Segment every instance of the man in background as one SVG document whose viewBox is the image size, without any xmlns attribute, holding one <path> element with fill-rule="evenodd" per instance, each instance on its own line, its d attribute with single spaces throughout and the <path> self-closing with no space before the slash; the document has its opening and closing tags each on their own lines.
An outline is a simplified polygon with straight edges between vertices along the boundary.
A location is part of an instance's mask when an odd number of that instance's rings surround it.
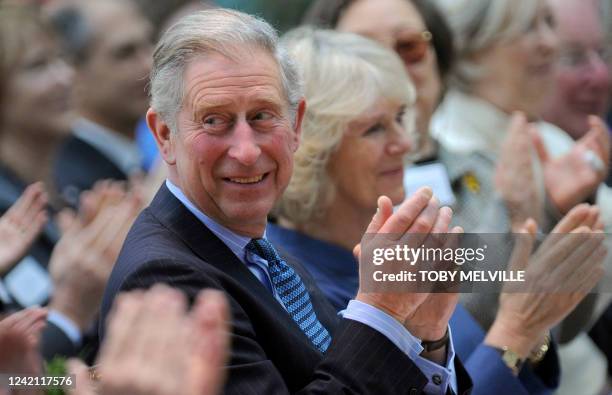
<svg viewBox="0 0 612 395">
<path fill-rule="evenodd" d="M 68 1 L 54 11 L 55 21 L 63 33 L 67 51 L 75 66 L 74 102 L 80 118 L 74 125 L 72 135 L 59 150 L 54 168 L 54 180 L 59 191 L 70 205 L 76 206 L 81 191 L 91 188 L 96 181 L 103 179 L 123 180 L 140 171 L 141 161 L 134 140 L 136 124 L 146 111 L 148 102 L 146 90 L 147 77 L 150 70 L 152 26 L 131 1 L 115 0 L 92 0 L 88 1 Z"/>
</svg>

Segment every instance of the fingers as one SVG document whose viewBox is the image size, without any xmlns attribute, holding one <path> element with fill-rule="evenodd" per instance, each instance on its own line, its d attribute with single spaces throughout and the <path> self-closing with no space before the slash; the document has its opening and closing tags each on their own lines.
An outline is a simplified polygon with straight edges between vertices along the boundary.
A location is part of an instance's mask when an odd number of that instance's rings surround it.
<svg viewBox="0 0 612 395">
<path fill-rule="evenodd" d="M 602 149 L 602 159 L 604 163 L 609 164 L 610 158 L 610 149 L 611 147 L 610 132 L 607 126 L 600 117 L 592 115 L 589 118 L 589 124 L 591 129 L 599 131 L 598 138 L 599 144 Z"/>
<path fill-rule="evenodd" d="M 121 360 L 123 353 L 130 353 L 133 349 L 133 336 L 128 332 L 136 329 L 141 309 L 141 301 L 143 298 L 143 292 L 137 291 L 121 294 L 117 297 L 107 323 L 106 339 L 101 348 L 100 355 L 100 363 L 103 367 L 115 362 Z"/>
<path fill-rule="evenodd" d="M 428 186 L 420 189 L 412 196 L 403 202 L 398 209 L 386 222 L 381 228 L 379 233 L 387 233 L 402 234 L 406 232 L 408 228 L 412 226 L 415 220 L 428 205 L 433 195 L 433 191 Z"/>
<path fill-rule="evenodd" d="M 537 225 L 533 219 L 528 219 L 522 228 L 519 233 L 509 261 L 508 270 L 515 271 L 525 270 L 528 266 L 530 257 L 533 250 Z"/>
<path fill-rule="evenodd" d="M 20 197 L 7 212 L 7 215 L 16 215 L 20 218 L 27 216 L 29 211 L 34 210 L 39 210 L 47 204 L 47 195 L 44 190 L 44 186 L 42 182 L 38 182 L 28 186 L 24 191 Z"/>
<path fill-rule="evenodd" d="M 386 196 L 379 196 L 377 203 L 377 210 L 370 223 L 367 228 L 366 233 L 377 233 L 393 213 L 393 208 L 391 200 Z"/>
<path fill-rule="evenodd" d="M 102 252 L 104 256 L 108 258 L 110 265 L 114 264 L 127 234 L 133 223 L 139 211 L 139 200 L 131 196 L 124 199 L 119 205 L 106 207 L 99 215 L 110 216 L 108 222 L 100 221 L 105 224 L 97 230 L 95 238 L 95 245 L 98 250 Z"/>
<path fill-rule="evenodd" d="M 55 217 L 55 221 L 59 228 L 62 235 L 66 233 L 75 223 L 77 219 L 77 215 L 75 211 L 69 208 L 65 208 L 60 211 Z"/>
<path fill-rule="evenodd" d="M 590 206 L 584 203 L 576 206 L 569 211 L 553 229 L 552 233 L 568 233 L 572 231 L 582 225 L 587 219 L 591 213 L 590 210 Z"/>
<path fill-rule="evenodd" d="M 47 220 L 46 207 L 48 198 L 42 183 L 38 182 L 27 187 L 19 199 L 13 204 L 2 218 L 8 221 L 19 229 L 23 234 L 27 234 L 27 238 L 38 234 Z"/>
<path fill-rule="evenodd" d="M 451 208 L 445 206 L 440 209 L 435 223 L 432 228 L 431 233 L 436 234 L 443 234 L 448 233 L 449 227 L 451 223 L 453 215 L 453 212 Z"/>
<path fill-rule="evenodd" d="M 606 125 L 604 123 L 598 116 L 589 116 L 588 120 L 590 129 L 588 133 L 580 139 L 580 143 L 591 149 L 596 153 L 606 166 L 609 166 L 610 154 L 610 139 L 609 132 Z"/>
<path fill-rule="evenodd" d="M 67 361 L 69 375 L 70 374 L 75 376 L 75 384 L 73 388 L 68 390 L 68 395 L 95 395 L 93 384 L 89 376 L 89 372 L 87 366 L 82 362 L 75 358 L 73 358 Z"/>
<path fill-rule="evenodd" d="M 440 213 L 439 206 L 439 201 L 434 195 L 430 200 L 427 206 L 416 219 L 408 229 L 408 233 L 421 234 L 427 234 L 431 232 L 435 223 L 437 222 Z"/>
<path fill-rule="evenodd" d="M 227 361 L 229 346 L 229 305 L 226 298 L 222 292 L 210 290 L 204 290 L 199 296 L 191 315 L 194 320 L 196 329 L 195 335 L 199 342 L 199 346 L 195 353 L 199 363 L 195 362 L 192 377 L 195 382 L 188 393 L 189 395 L 210 394 L 218 393 L 224 378 L 223 367 Z"/>
<path fill-rule="evenodd" d="M 599 249 L 602 245 L 604 238 L 602 233 L 591 232 L 587 231 L 583 232 L 576 232 L 565 237 L 574 239 L 572 243 L 576 246 L 565 260 L 561 261 L 550 271 L 550 275 L 557 280 L 558 284 L 566 289 L 576 285 L 576 279 L 582 277 L 583 273 L 590 271 L 592 266 L 601 263 L 595 260 Z"/>
<path fill-rule="evenodd" d="M 590 206 L 589 208 L 589 212 L 587 216 L 584 221 L 579 225 L 581 226 L 585 226 L 594 230 L 598 227 L 601 222 L 600 219 L 600 209 L 596 206 Z"/>
<path fill-rule="evenodd" d="M 533 146 L 539 159 L 542 164 L 547 164 L 550 160 L 550 156 L 546 147 L 539 133 L 535 127 L 530 129 L 530 133 Z"/>
<path fill-rule="evenodd" d="M 541 260 L 541 269 L 549 277 L 554 279 L 553 275 L 560 276 L 561 272 L 564 276 L 566 271 L 560 271 L 568 268 L 567 264 L 571 270 L 572 265 L 577 266 L 579 263 L 575 259 L 567 260 L 580 246 L 587 236 L 591 234 L 591 230 L 586 227 L 580 227 L 567 234 L 552 234 L 548 236 L 543 244 L 539 247 L 537 252 L 538 256 Z M 554 285 L 561 285 L 561 278 Z"/>
<path fill-rule="evenodd" d="M 107 180 L 103 180 L 97 182 L 91 190 L 82 193 L 80 199 L 79 213 L 81 218 L 82 223 L 87 224 L 91 223 L 104 209 L 110 206 L 116 205 L 125 197 L 125 182 Z"/>
<path fill-rule="evenodd" d="M 185 378 L 190 365 L 190 353 L 194 352 L 194 330 L 186 314 L 187 299 L 181 292 L 159 283 L 146 292 L 123 294 L 117 304 L 109 323 L 107 336 L 102 346 L 100 361 L 100 371 L 103 388 L 116 389 L 117 393 L 149 393 L 154 388 L 165 394 L 180 393 L 185 384 Z"/>
<path fill-rule="evenodd" d="M 452 220 L 452 215 L 453 213 L 451 207 L 442 207 L 439 211 L 436 219 L 429 236 L 436 245 L 450 244 L 447 246 L 451 249 L 451 244 L 456 238 L 448 235 L 449 231 L 449 227 Z"/>
</svg>

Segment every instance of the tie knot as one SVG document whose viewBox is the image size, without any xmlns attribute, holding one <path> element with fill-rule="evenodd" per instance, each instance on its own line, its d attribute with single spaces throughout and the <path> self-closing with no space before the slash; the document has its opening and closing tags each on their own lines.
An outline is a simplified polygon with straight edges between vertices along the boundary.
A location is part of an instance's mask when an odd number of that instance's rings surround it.
<svg viewBox="0 0 612 395">
<path fill-rule="evenodd" d="M 264 238 L 260 238 L 258 239 L 253 239 L 248 243 L 246 247 L 247 251 L 254 253 L 267 261 L 271 264 L 281 260 L 281 259 L 276 250 L 268 240 Z"/>
</svg>

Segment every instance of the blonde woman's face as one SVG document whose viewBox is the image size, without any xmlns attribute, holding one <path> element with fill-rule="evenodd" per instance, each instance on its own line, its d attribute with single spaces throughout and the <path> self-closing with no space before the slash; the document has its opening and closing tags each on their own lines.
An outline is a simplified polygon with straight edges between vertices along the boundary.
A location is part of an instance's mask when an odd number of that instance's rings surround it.
<svg viewBox="0 0 612 395">
<path fill-rule="evenodd" d="M 554 19 L 551 11 L 545 0 L 538 0 L 538 10 L 529 27 L 519 36 L 506 42 L 502 42 L 476 56 L 476 62 L 483 70 L 483 77 L 475 84 L 475 92 L 486 99 L 508 113 L 518 110 L 523 111 L 533 117 L 538 117 L 541 113 L 544 99 L 553 86 L 553 73 L 557 55 L 558 41 L 554 26 Z"/>
<path fill-rule="evenodd" d="M 338 22 L 337 30 L 359 34 L 374 40 L 394 51 L 414 41 L 427 29 L 419 12 L 409 0 L 356 0 L 348 7 Z M 438 102 L 441 94 L 441 83 L 437 70 L 437 61 L 435 52 L 429 44 L 426 51 L 421 59 L 402 59 L 407 71 L 416 87 L 417 93 L 417 130 L 422 133 L 427 133 L 429 121 Z"/>
<path fill-rule="evenodd" d="M 358 209 L 375 210 L 377 198 L 381 195 L 388 195 L 395 205 L 404 199 L 403 177 L 404 173 L 403 157 L 411 150 L 410 136 L 405 121 L 406 108 L 405 104 L 380 98 L 370 110 L 356 118 L 350 123 L 338 149 L 331 157 L 328 166 L 328 173 L 335 187 L 334 203 L 346 205 Z"/>
<path fill-rule="evenodd" d="M 71 68 L 67 65 L 59 55 L 59 44 L 40 33 L 33 37 L 30 44 L 25 50 L 13 72 L 9 77 L 4 104 L 2 121 L 3 127 L 7 130 L 23 133 L 61 135 L 68 133 L 74 114 L 71 110 L 70 99 L 73 73 Z"/>
</svg>

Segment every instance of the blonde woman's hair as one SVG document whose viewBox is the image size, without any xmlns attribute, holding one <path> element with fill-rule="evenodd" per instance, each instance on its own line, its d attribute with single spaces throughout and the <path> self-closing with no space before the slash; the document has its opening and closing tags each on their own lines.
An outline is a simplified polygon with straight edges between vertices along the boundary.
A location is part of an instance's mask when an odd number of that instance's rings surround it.
<svg viewBox="0 0 612 395">
<path fill-rule="evenodd" d="M 407 105 L 405 124 L 409 134 L 414 126 L 414 113 L 412 109 L 417 95 L 401 61 L 395 53 L 366 38 L 354 34 L 325 30 L 316 30 L 310 27 L 302 27 L 289 32 L 281 39 L 281 43 L 300 67 L 307 107 L 302 127 L 302 134 L 300 146 L 294 157 L 294 169 L 292 179 L 276 208 L 275 214 L 295 224 L 302 224 L 324 214 L 334 192 L 332 184 L 327 173 L 327 167 L 330 157 L 339 146 L 350 122 L 368 110 L 381 98 L 393 99 Z"/>
</svg>

